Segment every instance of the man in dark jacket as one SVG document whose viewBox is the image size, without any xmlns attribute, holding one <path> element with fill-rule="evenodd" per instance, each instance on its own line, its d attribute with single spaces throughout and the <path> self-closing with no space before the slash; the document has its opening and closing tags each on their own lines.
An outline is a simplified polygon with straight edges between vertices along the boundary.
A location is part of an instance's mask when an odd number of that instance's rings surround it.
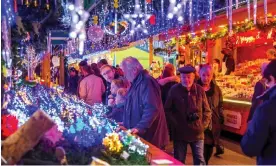
<svg viewBox="0 0 276 166">
<path fill-rule="evenodd" d="M 209 107 L 205 93 L 202 87 L 194 82 L 196 69 L 191 66 L 186 66 L 179 69 L 179 71 L 181 74 L 181 83 L 174 85 L 169 92 L 165 106 L 165 110 L 168 118 L 169 119 L 169 123 L 173 125 L 173 131 L 174 153 L 175 158 L 185 163 L 186 156 L 187 150 L 187 146 L 189 143 L 192 149 L 194 165 L 200 165 L 205 164 L 203 153 L 204 141 L 204 131 L 209 125 L 211 117 L 211 111 Z"/>
<path fill-rule="evenodd" d="M 79 79 L 78 72 L 73 66 L 71 69 L 70 67 L 69 73 L 70 75 L 68 85 L 69 83 L 68 89 L 68 93 L 75 95 L 79 94 L 78 93 L 78 87 Z"/>
<path fill-rule="evenodd" d="M 123 122 L 124 127 L 131 130 L 132 134 L 137 134 L 146 140 L 159 148 L 163 148 L 167 145 L 169 140 L 168 135 L 167 125 L 162 103 L 161 96 L 160 88 L 156 80 L 149 75 L 143 68 L 137 59 L 132 57 L 129 57 L 124 59 L 121 65 L 124 73 L 127 80 L 132 83 L 127 95 L 126 100 L 124 111 Z"/>
<path fill-rule="evenodd" d="M 267 66 L 264 72 L 264 77 L 266 80 L 266 84 L 269 89 L 261 96 L 258 98 L 270 98 L 264 102 L 258 107 L 253 116 L 252 120 L 248 123 L 248 127 L 246 132 L 243 137 L 241 143 L 241 147 L 244 153 L 249 156 L 257 156 L 257 165 L 276 165 L 276 120 L 275 122 L 276 113 L 276 60 L 272 60 Z"/>
</svg>

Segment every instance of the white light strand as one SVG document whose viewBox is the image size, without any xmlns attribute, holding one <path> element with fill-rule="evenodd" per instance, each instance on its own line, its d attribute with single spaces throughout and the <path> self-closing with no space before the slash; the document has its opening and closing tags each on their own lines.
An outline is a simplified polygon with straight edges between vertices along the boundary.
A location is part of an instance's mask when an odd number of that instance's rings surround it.
<svg viewBox="0 0 276 166">
<path fill-rule="evenodd" d="M 163 19 L 164 13 L 164 0 L 161 0 L 161 13 Z"/>
<path fill-rule="evenodd" d="M 256 24 L 257 18 L 256 19 L 257 15 L 257 0 L 254 0 L 253 4 L 254 10 L 254 15 L 253 16 L 254 20 L 254 24 Z"/>
<path fill-rule="evenodd" d="M 9 26 L 10 25 L 11 25 L 14 19 L 14 15 L 12 9 L 12 5 L 11 0 L 7 0 L 7 1 L 4 2 L 6 3 L 3 3 L 5 7 L 6 11 L 5 10 L 7 18 Z"/>
<path fill-rule="evenodd" d="M 229 15 L 229 0 L 226 0 L 226 16 L 228 19 Z"/>
<path fill-rule="evenodd" d="M 192 10 L 193 0 L 190 0 L 189 5 L 189 24 L 192 25 L 193 24 L 193 20 L 192 17 L 193 19 L 192 14 Z"/>
<path fill-rule="evenodd" d="M 238 9 L 239 5 L 239 0 L 236 0 L 236 5 L 235 3 L 236 9 Z"/>
<path fill-rule="evenodd" d="M 248 15 L 248 19 L 250 22 L 251 18 L 250 7 L 250 0 L 247 0 L 247 5 Z"/>
<path fill-rule="evenodd" d="M 267 25 L 267 20 L 268 22 L 267 17 L 267 0 L 264 0 L 264 7 L 265 21 Z"/>
<path fill-rule="evenodd" d="M 209 0 L 209 11 L 210 15 L 209 16 L 210 20 L 212 20 L 212 15 L 213 13 L 212 12 L 213 0 Z"/>
<path fill-rule="evenodd" d="M 79 45 L 79 54 L 82 55 L 84 50 L 84 42 L 86 41 L 86 37 L 85 24 L 89 16 L 89 13 L 84 10 L 83 7 L 83 1 L 76 1 L 75 5 L 71 4 L 68 7 L 71 12 L 71 19 L 72 17 L 71 26 L 71 30 L 69 36 L 74 39 L 78 37 Z"/>
<path fill-rule="evenodd" d="M 232 0 L 229 0 L 229 31 L 231 35 L 232 33 L 232 9 L 233 5 L 232 4 Z"/>
</svg>

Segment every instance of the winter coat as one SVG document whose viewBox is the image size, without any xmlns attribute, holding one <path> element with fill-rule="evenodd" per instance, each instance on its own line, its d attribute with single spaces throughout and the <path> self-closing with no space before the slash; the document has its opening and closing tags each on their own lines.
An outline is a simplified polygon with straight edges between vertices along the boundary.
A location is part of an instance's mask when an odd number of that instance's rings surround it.
<svg viewBox="0 0 276 166">
<path fill-rule="evenodd" d="M 112 112 L 107 115 L 107 117 L 113 119 L 117 122 L 121 122 L 123 121 L 123 117 L 124 105 L 126 103 L 121 103 L 116 105 L 112 108 Z"/>
<path fill-rule="evenodd" d="M 241 144 L 242 151 L 249 156 L 257 156 L 257 165 L 276 165 L 276 119 L 275 121 L 276 113 L 276 85 L 268 90 L 261 96 L 261 99 L 268 97 L 269 99 L 261 104 L 256 110 L 251 121 L 248 124 L 247 130 L 242 139 Z"/>
<path fill-rule="evenodd" d="M 173 86 L 170 90 L 165 105 L 165 109 L 167 116 L 169 119 L 169 123 L 173 125 L 173 139 L 177 141 L 183 141 L 192 142 L 204 139 L 204 131 L 209 125 L 211 118 L 211 112 L 206 96 L 205 92 L 201 86 L 194 83 L 189 91 L 180 83 Z M 197 120 L 193 121 L 188 120 L 189 115 L 193 114 L 196 113 L 199 118 Z"/>
<path fill-rule="evenodd" d="M 178 76 L 170 76 L 172 77 L 162 78 L 164 79 L 159 79 L 158 82 L 159 83 L 161 87 L 162 101 L 163 105 L 165 104 L 168 94 L 169 91 L 172 86 L 180 82 L 180 80 Z"/>
<path fill-rule="evenodd" d="M 254 89 L 254 93 L 252 99 L 252 104 L 250 110 L 250 111 L 247 121 L 248 123 L 251 120 L 256 109 L 262 102 L 262 100 L 256 98 L 261 95 L 265 92 L 266 88 L 266 86 L 263 78 L 262 80 L 258 81 L 255 86 Z"/>
<path fill-rule="evenodd" d="M 210 108 L 212 111 L 212 118 L 211 123 L 212 121 L 211 130 L 207 130 L 205 131 L 205 135 L 204 144 L 213 145 L 218 145 L 219 143 L 221 129 L 224 120 L 223 113 L 223 98 L 221 90 L 216 84 L 212 81 L 210 85 L 210 88 L 207 92 L 206 90 L 206 95 Z M 201 79 L 200 81 L 199 79 L 198 84 L 202 86 L 203 85 Z"/>
<path fill-rule="evenodd" d="M 227 69 L 227 71 L 232 72 L 236 71 L 235 70 L 235 62 L 233 56 L 225 55 L 224 54 L 223 63 L 224 61 Z"/>
<path fill-rule="evenodd" d="M 79 97 L 84 100 L 87 104 L 92 105 L 93 105 L 96 103 L 101 103 L 102 101 L 102 95 L 105 91 L 105 87 L 101 78 L 96 76 L 92 74 L 85 77 L 80 81 L 79 90 Z"/>
<path fill-rule="evenodd" d="M 78 91 L 79 76 L 75 75 L 77 76 L 71 77 L 69 79 L 69 83 L 68 92 L 71 94 L 77 95 Z"/>
<path fill-rule="evenodd" d="M 128 92 L 126 101 L 123 121 L 123 125 L 128 129 L 137 128 L 139 131 L 138 135 L 154 145 L 161 148 L 168 144 L 169 139 L 168 138 L 168 133 L 166 120 L 161 98 L 160 88 L 156 80 L 152 77 L 145 71 L 141 71 L 132 83 L 132 84 Z"/>
</svg>

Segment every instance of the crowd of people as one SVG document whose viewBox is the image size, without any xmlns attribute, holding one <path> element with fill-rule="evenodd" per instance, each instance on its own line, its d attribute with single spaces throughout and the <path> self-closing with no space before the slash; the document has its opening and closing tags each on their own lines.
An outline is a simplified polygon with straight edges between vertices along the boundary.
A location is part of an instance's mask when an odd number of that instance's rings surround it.
<svg viewBox="0 0 276 166">
<path fill-rule="evenodd" d="M 198 71 L 193 66 L 189 65 L 179 68 L 178 73 L 172 64 L 166 64 L 161 76 L 157 79 L 153 78 L 143 67 L 137 59 L 132 57 L 126 57 L 119 66 L 114 67 L 108 64 L 106 60 L 102 59 L 98 64 L 94 63 L 90 65 L 85 61 L 79 62 L 80 76 L 75 68 L 70 68 L 69 93 L 77 95 L 88 104 L 102 103 L 108 106 L 109 111 L 106 116 L 113 119 L 119 123 L 122 127 L 130 130 L 132 134 L 136 134 L 163 150 L 172 140 L 174 148 L 174 157 L 185 164 L 188 143 L 191 147 L 193 156 L 194 165 L 204 165 L 208 163 L 213 153 L 214 146 L 216 150 L 215 156 L 225 153 L 220 141 L 220 134 L 222 125 L 224 121 L 223 110 L 223 99 L 221 90 L 215 82 L 214 77 L 220 70 L 220 61 L 215 59 L 212 65 L 207 64 L 201 65 Z M 253 156 L 258 156 L 258 164 L 276 164 L 276 123 L 272 120 L 276 113 L 272 111 L 276 101 L 276 60 L 272 60 L 270 63 L 262 67 L 263 71 L 263 77 L 262 84 L 269 88 L 265 93 L 257 92 L 262 97 L 255 97 L 258 102 L 258 107 L 254 106 L 254 111 L 250 117 L 248 126 L 248 130 L 244 136 L 241 145 L 244 153 Z M 228 67 L 227 74 L 231 73 L 234 66 Z M 226 57 L 223 61 L 229 61 L 230 57 Z"/>
</svg>

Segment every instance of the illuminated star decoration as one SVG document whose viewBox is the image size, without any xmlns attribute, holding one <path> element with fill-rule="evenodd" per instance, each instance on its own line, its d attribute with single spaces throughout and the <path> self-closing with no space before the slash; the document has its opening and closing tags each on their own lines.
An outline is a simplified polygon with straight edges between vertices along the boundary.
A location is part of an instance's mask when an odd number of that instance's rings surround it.
<svg viewBox="0 0 276 166">
<path fill-rule="evenodd" d="M 143 30 L 143 33 L 147 34 L 148 32 L 146 24 L 146 22 L 151 16 L 151 15 L 146 13 L 142 13 L 140 8 L 139 1 L 136 0 L 135 3 L 135 9 L 134 14 L 124 14 L 124 18 L 126 18 L 131 24 L 131 28 L 130 33 L 133 34 L 138 31 Z"/>
<path fill-rule="evenodd" d="M 177 0 L 170 0 L 170 3 L 168 15 L 167 14 L 168 19 L 173 19 L 174 16 L 177 16 L 178 17 L 177 20 L 182 23 L 184 23 L 184 18 L 183 16 L 185 12 L 186 8 L 187 0 L 181 0 L 181 2 L 177 4 L 176 1 Z"/>
<path fill-rule="evenodd" d="M 85 24 L 89 16 L 89 13 L 84 10 L 82 5 L 81 4 L 83 3 L 77 3 L 80 4 L 75 6 L 72 4 L 70 4 L 69 7 L 68 7 L 71 12 L 72 21 L 71 22 L 71 28 L 69 36 L 74 39 L 78 37 L 79 41 L 79 54 L 82 55 L 84 50 L 84 43 L 86 39 L 86 37 Z"/>
</svg>

